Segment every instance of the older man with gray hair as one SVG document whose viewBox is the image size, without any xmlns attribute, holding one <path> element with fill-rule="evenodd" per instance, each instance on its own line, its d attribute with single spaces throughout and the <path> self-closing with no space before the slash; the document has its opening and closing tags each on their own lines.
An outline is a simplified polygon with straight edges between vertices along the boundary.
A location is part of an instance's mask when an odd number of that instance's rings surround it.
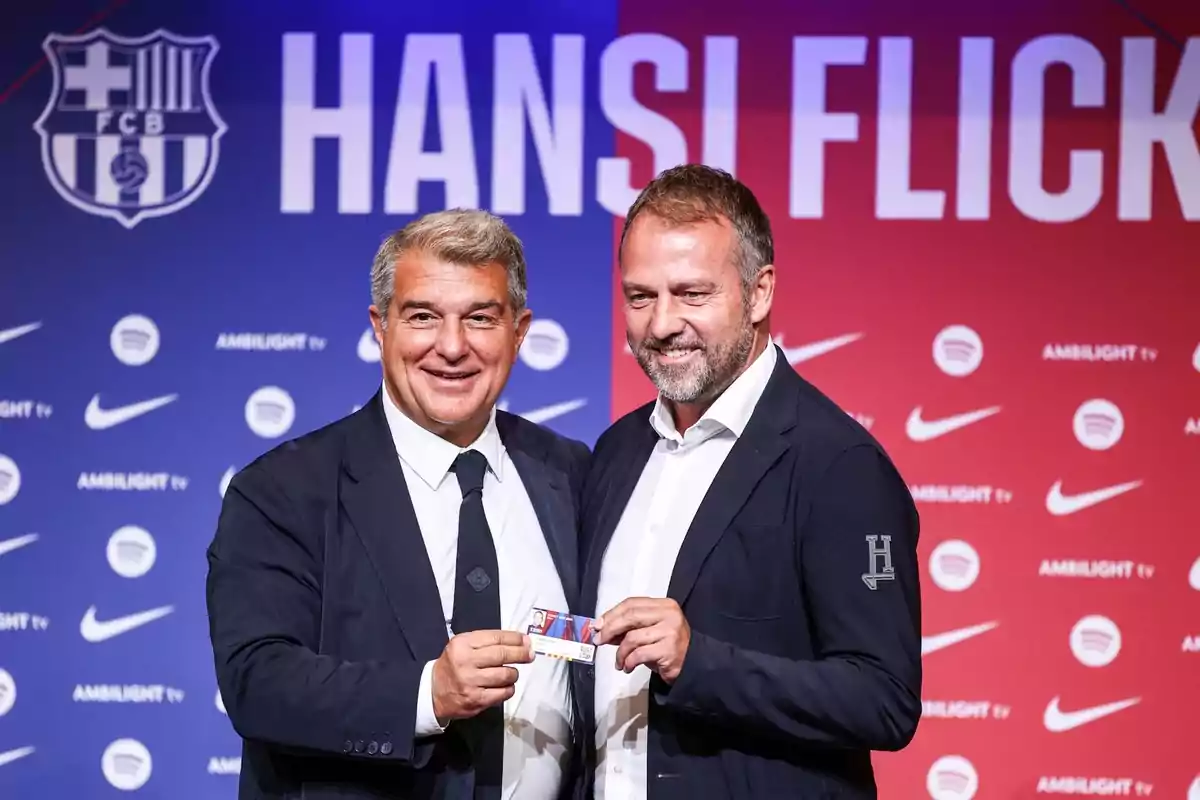
<svg viewBox="0 0 1200 800">
<path fill-rule="evenodd" d="M 239 798 L 521 798 L 555 800 L 569 793 L 578 747 L 567 663 L 533 656 L 525 630 L 534 608 L 570 610 L 577 590 L 577 500 L 589 456 L 587 446 L 495 409 L 532 317 L 526 305 L 526 271 L 522 244 L 502 220 L 482 210 L 449 210 L 419 218 L 385 240 L 372 264 L 370 317 L 382 356 L 382 385 L 371 401 L 350 416 L 271 450 L 237 474 L 229 485 L 208 557 L 208 609 L 218 682 L 231 722 L 244 740 Z"/>
</svg>

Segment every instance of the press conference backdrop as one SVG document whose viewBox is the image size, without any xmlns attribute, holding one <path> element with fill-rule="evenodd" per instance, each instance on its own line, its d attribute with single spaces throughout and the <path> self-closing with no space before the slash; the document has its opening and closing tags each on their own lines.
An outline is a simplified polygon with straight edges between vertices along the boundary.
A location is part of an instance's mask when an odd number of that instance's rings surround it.
<svg viewBox="0 0 1200 800">
<path fill-rule="evenodd" d="M 731 169 L 760 195 L 775 224 L 778 276 L 773 332 L 791 363 L 877 436 L 899 463 L 922 513 L 924 716 L 910 748 L 875 758 L 883 797 L 962 800 L 1059 794 L 1200 798 L 1200 542 L 1195 488 L 1200 464 L 1200 156 L 1196 141 L 1200 72 L 1200 6 L 1166 2 L 955 3 L 665 2 L 171 4 L 73 1 L 6 9 L 0 56 L 0 167 L 7 204 L 0 218 L 0 794 L 2 798 L 235 797 L 240 748 L 216 689 L 204 604 L 205 553 L 229 476 L 266 450 L 351 412 L 377 389 L 381 371 L 367 321 L 369 260 L 382 237 L 419 213 L 461 204 L 504 213 L 527 245 L 534 325 L 502 401 L 507 408 L 588 443 L 653 392 L 624 346 L 613 259 L 622 213 L 655 171 L 691 159 Z"/>
</svg>

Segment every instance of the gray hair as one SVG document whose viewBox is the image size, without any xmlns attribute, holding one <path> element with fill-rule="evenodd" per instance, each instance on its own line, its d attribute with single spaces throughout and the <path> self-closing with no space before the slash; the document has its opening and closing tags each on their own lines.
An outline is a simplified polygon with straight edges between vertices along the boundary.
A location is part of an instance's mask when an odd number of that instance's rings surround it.
<svg viewBox="0 0 1200 800">
<path fill-rule="evenodd" d="M 501 218 L 484 210 L 456 208 L 427 214 L 411 222 L 385 239 L 376 253 L 371 269 L 371 295 L 385 328 L 394 290 L 396 263 L 406 252 L 420 251 L 447 262 L 467 266 L 481 266 L 494 262 L 500 263 L 507 270 L 509 303 L 515 316 L 525 309 L 527 298 L 526 265 L 522 242 Z"/>
</svg>

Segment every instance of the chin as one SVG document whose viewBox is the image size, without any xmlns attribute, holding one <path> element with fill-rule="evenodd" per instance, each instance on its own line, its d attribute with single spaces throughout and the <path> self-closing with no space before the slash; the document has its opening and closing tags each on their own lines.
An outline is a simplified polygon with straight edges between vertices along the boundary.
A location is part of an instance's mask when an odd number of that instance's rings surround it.
<svg viewBox="0 0 1200 800">
<path fill-rule="evenodd" d="M 433 408 L 426 412 L 430 420 L 440 425 L 451 426 L 461 424 L 470 420 L 476 415 L 472 412 L 464 412 L 449 409 Z"/>
<path fill-rule="evenodd" d="M 483 403 L 461 402 L 441 402 L 435 401 L 425 404 L 425 413 L 433 421 L 439 424 L 448 426 L 461 424 L 476 418 L 486 412 Z"/>
</svg>

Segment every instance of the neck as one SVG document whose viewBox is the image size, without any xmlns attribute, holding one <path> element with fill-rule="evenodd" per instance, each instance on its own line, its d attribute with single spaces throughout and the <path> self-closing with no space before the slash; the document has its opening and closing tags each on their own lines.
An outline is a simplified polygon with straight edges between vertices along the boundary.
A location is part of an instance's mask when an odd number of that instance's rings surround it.
<svg viewBox="0 0 1200 800">
<path fill-rule="evenodd" d="M 489 416 L 485 415 L 482 420 L 475 420 L 459 423 L 441 423 L 433 420 L 429 421 L 428 429 L 447 441 L 461 448 L 466 448 L 480 437 L 487 425 Z"/>
<path fill-rule="evenodd" d="M 711 405 L 712 401 L 689 403 L 678 403 L 669 400 L 665 400 L 675 424 L 676 430 L 683 433 L 696 424 Z"/>
<path fill-rule="evenodd" d="M 681 403 L 664 398 L 665 403 L 673 418 L 677 431 L 683 433 L 698 422 L 716 400 L 738 377 L 744 373 L 769 344 L 769 338 L 756 329 L 754 339 L 749 354 L 741 366 L 724 381 L 695 402 Z"/>
</svg>

